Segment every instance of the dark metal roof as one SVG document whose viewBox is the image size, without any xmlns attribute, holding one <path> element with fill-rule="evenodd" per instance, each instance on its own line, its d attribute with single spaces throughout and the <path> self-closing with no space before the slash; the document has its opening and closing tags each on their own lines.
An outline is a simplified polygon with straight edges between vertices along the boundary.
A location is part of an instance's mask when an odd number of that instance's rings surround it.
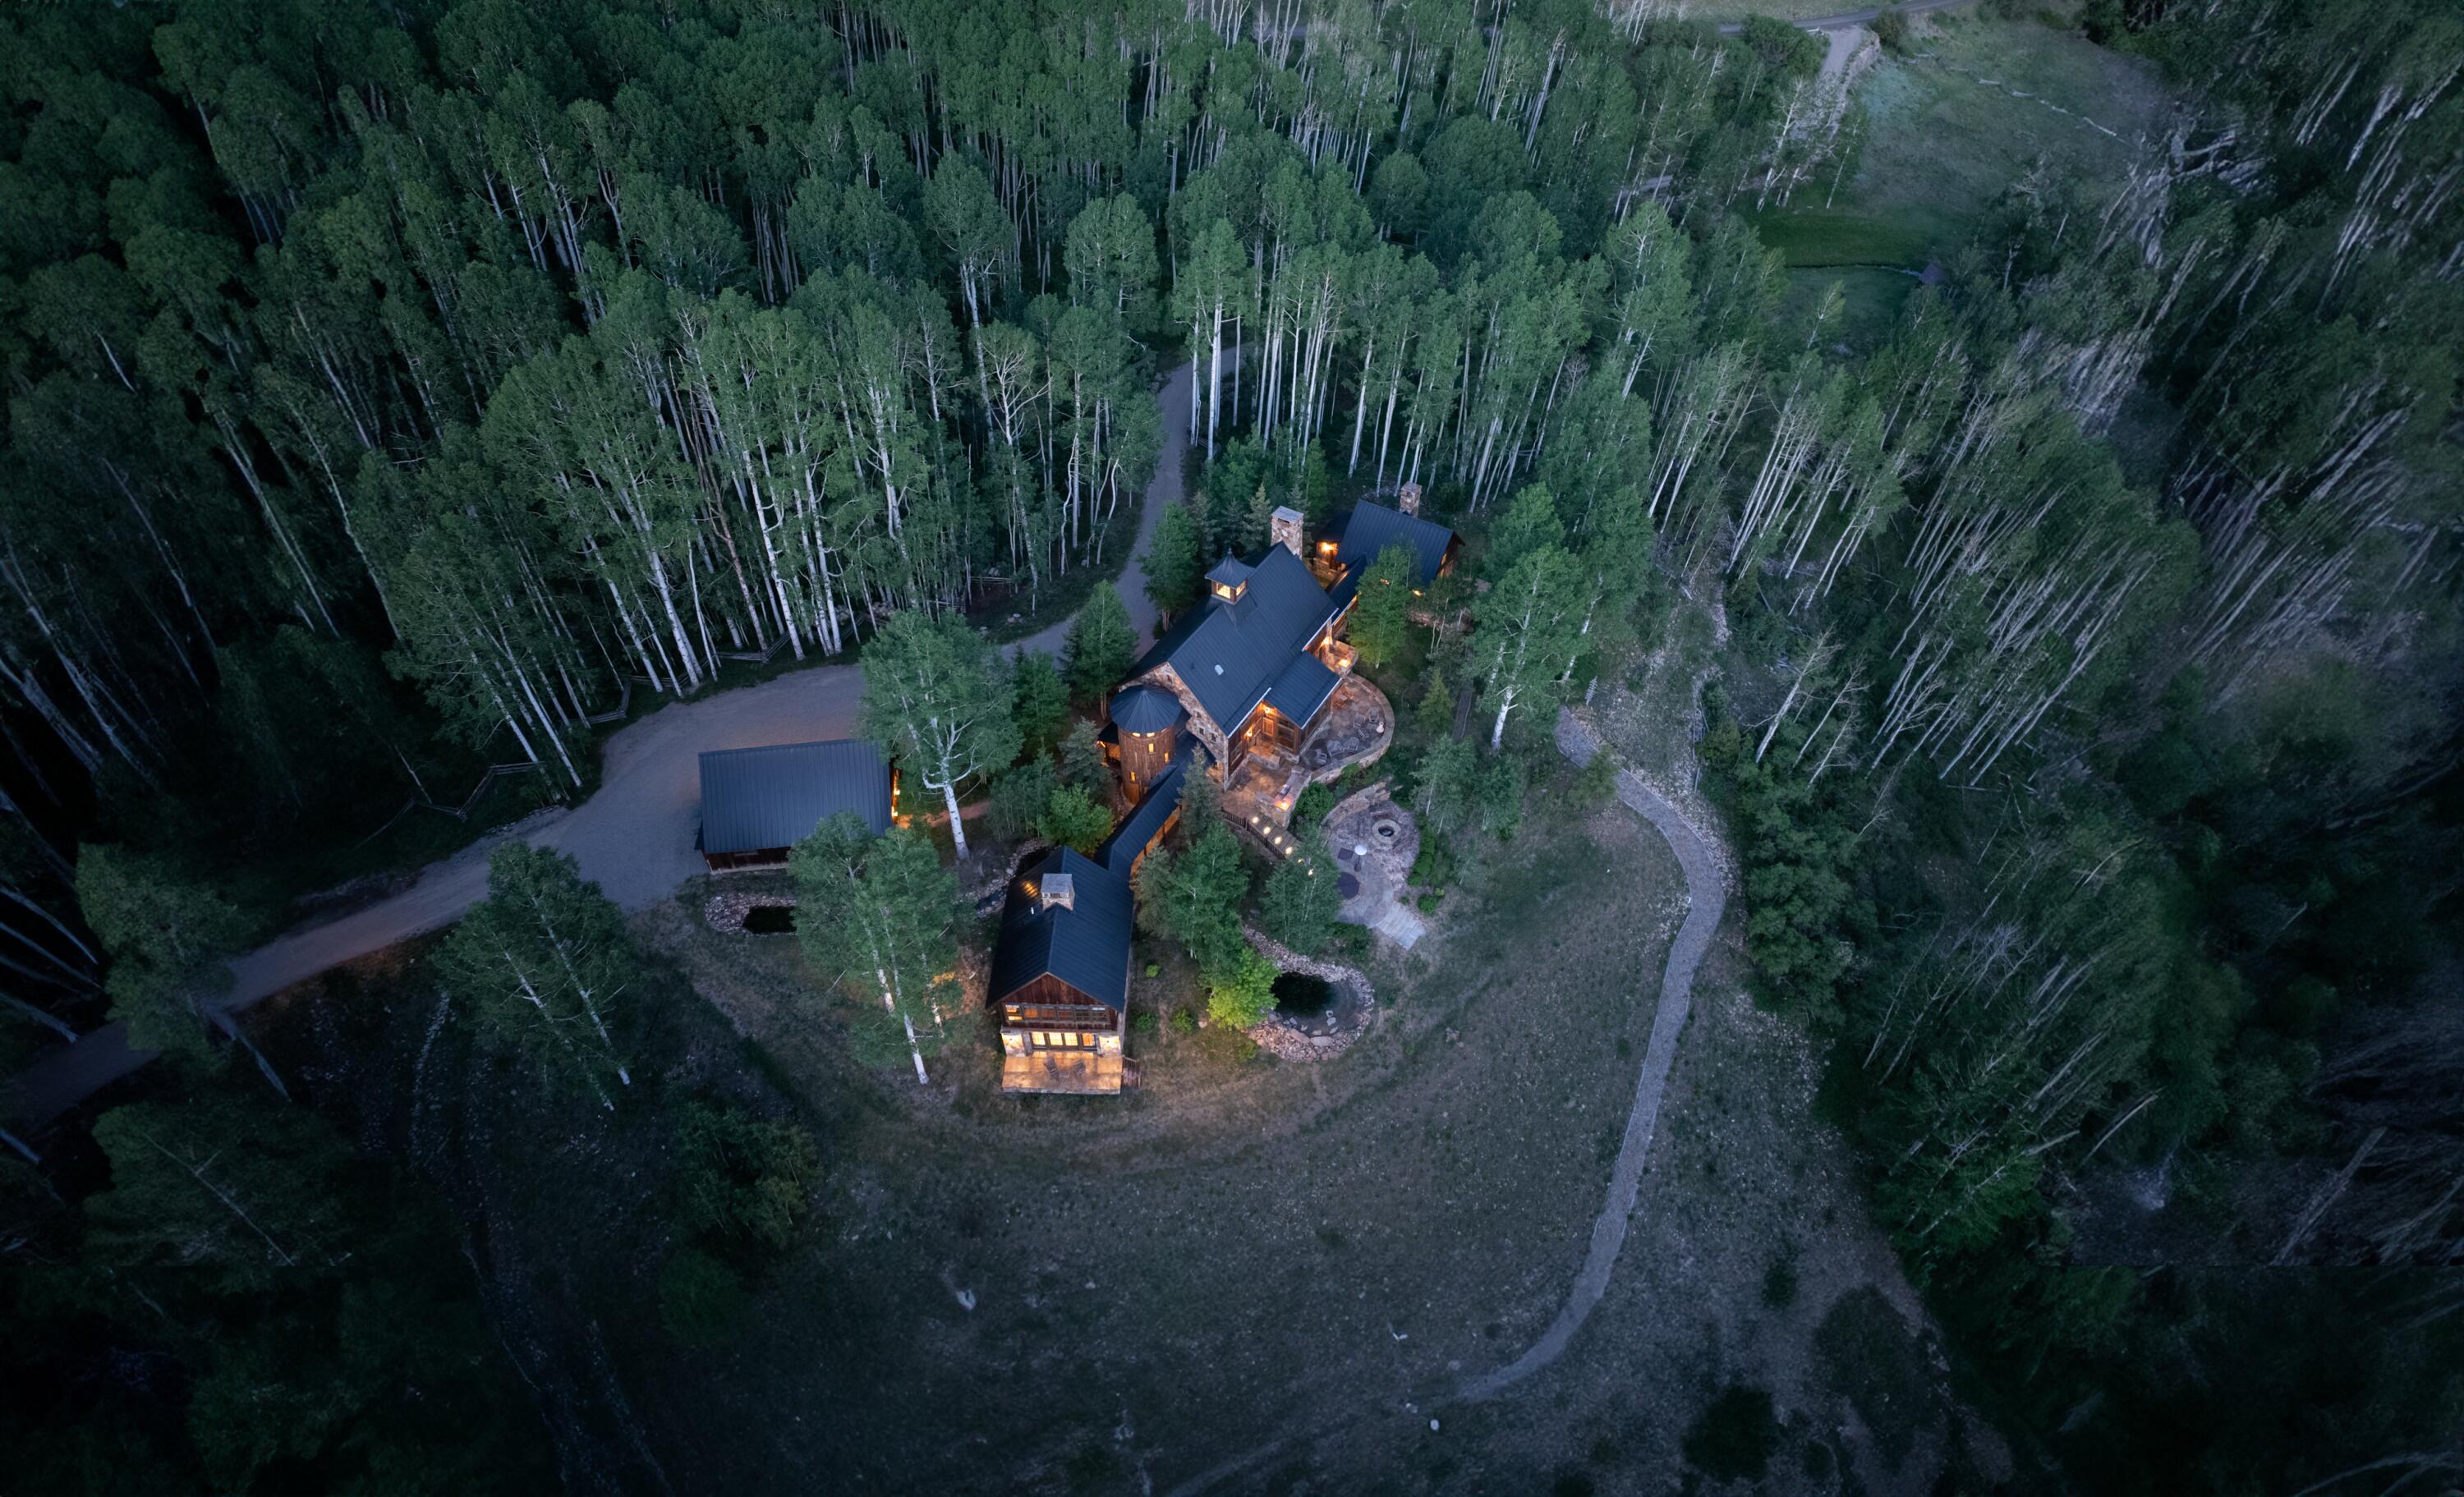
<svg viewBox="0 0 2464 1497">
<path fill-rule="evenodd" d="M 1185 720 L 1186 713 L 1177 697 L 1169 692 L 1156 687 L 1133 686 L 1119 692 L 1111 701 L 1111 721 L 1125 732 L 1141 735 L 1166 731 Z"/>
<path fill-rule="evenodd" d="M 1211 597 L 1186 613 L 1133 669 L 1137 675 L 1168 663 L 1213 721 L 1227 734 L 1238 728 L 1316 634 L 1340 610 L 1300 559 L 1283 547 L 1270 547 L 1251 567 L 1247 588 L 1238 605 Z"/>
<path fill-rule="evenodd" d="M 1296 723 L 1307 724 L 1333 692 L 1341 677 L 1314 655 L 1305 651 L 1295 656 L 1265 694 L 1265 704 Z"/>
<path fill-rule="evenodd" d="M 995 1005 L 1042 976 L 1051 975 L 1091 1000 L 1116 1011 L 1125 1011 L 1133 925 L 1132 892 L 1128 876 L 1064 847 L 1053 850 L 1014 882 L 1005 902 L 1001 928 L 995 950 L 989 992 Z M 1044 909 L 1038 892 L 1052 874 L 1067 875 L 1073 888 L 1070 907 Z"/>
<path fill-rule="evenodd" d="M 1424 586 L 1435 580 L 1455 539 L 1454 533 L 1444 525 L 1364 499 L 1338 524 L 1336 561 L 1346 565 L 1353 579 L 1370 567 L 1386 545 L 1400 542 L 1411 549 L 1419 564 L 1415 585 Z"/>
<path fill-rule="evenodd" d="M 1097 850 L 1095 859 L 1125 878 L 1130 876 L 1140 854 L 1152 846 L 1177 809 L 1182 787 L 1182 764 L 1175 763 L 1155 781 L 1138 804 Z"/>
<path fill-rule="evenodd" d="M 849 739 L 705 752 L 698 757 L 702 801 L 702 849 L 708 853 L 729 853 L 790 847 L 812 833 L 823 820 L 843 811 L 854 813 L 876 835 L 887 829 L 891 821 L 891 779 L 890 766 L 874 742 Z"/>
</svg>

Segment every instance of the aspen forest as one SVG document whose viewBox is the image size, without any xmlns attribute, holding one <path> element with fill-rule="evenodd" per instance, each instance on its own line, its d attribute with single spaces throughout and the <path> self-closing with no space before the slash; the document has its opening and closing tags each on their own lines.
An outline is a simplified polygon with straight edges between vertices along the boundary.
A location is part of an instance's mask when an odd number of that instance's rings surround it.
<svg viewBox="0 0 2464 1497">
<path fill-rule="evenodd" d="M 1788 218 L 1850 193 L 1879 128 L 1823 30 L 1653 0 L 172 0 L 12 9 L 0 36 L 0 1060 L 10 1073 L 113 1021 L 162 1061 L 58 1119 L 0 1133 L 3 1488 L 65 1493 L 711 1490 L 660 1414 L 777 1292 L 851 1336 L 892 1333 L 818 1254 L 892 1244 L 951 1324 L 976 1324 L 975 1207 L 862 1215 L 893 1171 L 840 1144 L 895 1111 L 865 1096 L 799 1097 L 741 1010 L 694 998 L 715 958 L 553 849 L 489 834 L 643 787 L 604 746 L 653 715 L 862 666 L 860 732 L 898 763 L 898 830 L 832 822 L 795 853 L 798 962 L 880 978 L 852 1053 L 914 1090 L 992 1043 L 964 1021 L 1013 847 L 1097 848 L 1111 829 L 1102 707 L 1142 649 L 1122 602 L 1186 617 L 1218 558 L 1260 552 L 1285 505 L 1311 527 L 1401 497 L 1465 541 L 1461 564 L 1416 591 L 1407 549 L 1381 556 L 1347 635 L 1397 719 L 1391 793 L 1417 820 L 1422 890 L 1618 791 L 1560 762 L 1560 709 L 1677 746 L 1640 770 L 1720 843 L 1732 959 L 1710 968 L 1810 1055 L 1798 1100 L 1851 1151 L 1851 1193 L 1926 1318 L 1928 1353 L 2003 1464 L 1938 1489 L 2430 1497 L 2464 1469 L 2464 17 L 2446 0 L 2085 0 L 2041 26 L 2141 67 L 2168 102 L 2111 180 L 2040 165 L 1915 265 L 1876 324 L 1777 248 Z M 1254 886 L 1286 945 L 1376 971 L 1301 863 L 1251 880 L 1205 786 L 1136 882 L 1141 926 L 1270 998 L 1239 916 Z M 459 858 L 473 899 L 275 1015 L 284 1045 L 218 1005 L 236 963 Z M 1211 1459 L 982 1464 L 961 1487 L 834 1454 L 755 1490 L 1174 1491 L 1265 1435 L 1257 1412 L 1224 1408 Z M 1398 1467 L 1390 1490 L 1865 1490 L 1845 1470 L 1714 1478 L 1687 1469 Z M 513 1227 L 539 1178 L 596 1236 L 561 1262 Z M 966 1364 L 913 1393 L 917 1429 L 960 1429 Z M 363 1089 L 341 1057 L 384 1032 L 410 1078 Z M 673 1343 L 652 1373 L 577 1284 Z M 1205 1490 L 1343 1490 L 1258 1463 Z M 1008 1377 L 1091 1378 L 1079 1360 L 1006 1348 Z M 630 1139 L 605 1156 L 502 1121 L 518 1115 Z M 1186 1160 L 1139 1135 L 1104 1157 L 1165 1175 Z M 1296 1256 L 1337 1254 L 1343 1232 L 1295 1210 Z M 1067 657 L 997 652 L 1076 617 Z M 1061 1131 L 1051 1110 L 1019 1113 L 1023 1153 Z M 1663 1133 L 1714 1092 L 1682 1074 Z"/>
</svg>

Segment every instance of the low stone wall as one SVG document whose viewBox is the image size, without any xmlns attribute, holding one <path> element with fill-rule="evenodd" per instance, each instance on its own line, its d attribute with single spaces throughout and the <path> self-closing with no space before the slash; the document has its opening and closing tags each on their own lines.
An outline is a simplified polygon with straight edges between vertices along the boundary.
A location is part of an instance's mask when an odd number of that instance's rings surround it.
<svg viewBox="0 0 2464 1497">
<path fill-rule="evenodd" d="M 734 892 L 713 894 L 704 905 L 704 918 L 713 929 L 728 934 L 746 935 L 745 921 L 750 912 L 758 908 L 794 908 L 798 902 L 792 895 Z"/>
<path fill-rule="evenodd" d="M 1352 1023 L 1328 1034 L 1310 1034 L 1280 1014 L 1270 1013 L 1266 1019 L 1244 1032 L 1263 1049 L 1287 1060 L 1322 1060 L 1344 1053 L 1370 1026 L 1377 1016 L 1374 986 L 1364 975 L 1351 966 L 1303 957 L 1271 938 L 1254 925 L 1244 922 L 1243 933 L 1255 947 L 1285 971 L 1301 973 L 1347 988 L 1359 1002 Z"/>
</svg>

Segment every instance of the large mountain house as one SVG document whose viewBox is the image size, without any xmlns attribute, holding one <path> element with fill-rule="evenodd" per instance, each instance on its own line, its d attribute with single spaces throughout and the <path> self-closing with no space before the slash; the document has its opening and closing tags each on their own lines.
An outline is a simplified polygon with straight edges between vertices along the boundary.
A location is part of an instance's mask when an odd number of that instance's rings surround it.
<svg viewBox="0 0 2464 1497">
<path fill-rule="evenodd" d="M 1302 516 L 1285 507 L 1271 517 L 1272 544 L 1253 562 L 1226 557 L 1207 574 L 1208 595 L 1180 618 L 1133 668 L 1131 685 L 1111 704 L 1124 784 L 1145 783 L 1172 757 L 1177 735 L 1185 731 L 1207 750 L 1215 772 L 1229 788 L 1254 760 L 1292 760 L 1351 671 L 1356 654 L 1334 636 L 1352 597 L 1348 587 L 1332 595 L 1303 560 Z"/>
<path fill-rule="evenodd" d="M 699 757 L 702 819 L 700 849 L 713 872 L 783 867 L 791 848 L 835 813 L 851 811 L 875 836 L 888 829 L 896 813 L 897 776 L 876 744 L 867 740 L 846 739 L 703 752 Z"/>
<path fill-rule="evenodd" d="M 1415 494 L 1402 510 L 1363 502 L 1308 557 L 1301 515 L 1286 507 L 1273 512 L 1268 548 L 1252 561 L 1226 558 L 1207 574 L 1208 594 L 1155 644 L 1111 701 L 1105 739 L 1133 810 L 1093 858 L 1057 848 L 1022 872 L 1007 893 L 988 998 L 1001 1028 L 1003 1090 L 1109 1095 L 1120 1091 L 1133 921 L 1133 869 L 1176 818 L 1182 782 L 1201 746 L 1225 789 L 1225 812 L 1279 850 L 1298 847 L 1278 835 L 1300 784 L 1381 752 L 1392 733 L 1391 711 L 1376 690 L 1352 673 L 1356 653 L 1336 638 L 1365 572 L 1389 543 L 1408 544 L 1422 563 L 1415 583 L 1423 586 L 1451 565 L 1457 543 L 1451 530 L 1419 517 Z"/>
</svg>

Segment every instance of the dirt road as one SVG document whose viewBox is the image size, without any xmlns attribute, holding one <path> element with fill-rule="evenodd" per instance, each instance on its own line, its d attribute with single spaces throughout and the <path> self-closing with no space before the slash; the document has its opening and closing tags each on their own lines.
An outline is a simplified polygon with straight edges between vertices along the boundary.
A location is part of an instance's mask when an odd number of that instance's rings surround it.
<svg viewBox="0 0 2464 1497">
<path fill-rule="evenodd" d="M 1799 29 L 1811 31 L 1833 31 L 1870 25 L 1886 11 L 1895 11 L 1904 15 L 1947 9 L 1970 2 L 1970 0 L 1907 0 L 1903 4 L 1874 7 L 1796 22 Z M 1723 24 L 1718 29 L 1721 34 L 1739 34 L 1743 29 L 1743 22 Z"/>
<path fill-rule="evenodd" d="M 1685 878 L 1689 906 L 1666 958 L 1657 1010 L 1606 1199 L 1595 1222 L 1586 1259 L 1558 1315 L 1539 1339 L 1509 1365 L 1467 1380 L 1460 1396 L 1473 1401 L 1490 1398 L 1557 1360 L 1603 1296 L 1635 1212 L 1668 1077 L 1690 1009 L 1694 976 L 1725 912 L 1726 888 L 1722 869 L 1703 834 L 1673 805 L 1634 774 L 1621 772 L 1617 780 L 1618 800 L 1648 821 L 1675 852 Z M 1594 733 L 1570 713 L 1561 713 L 1556 737 L 1561 753 L 1584 765 L 1601 749 Z"/>
<path fill-rule="evenodd" d="M 694 847 L 698 819 L 698 756 L 702 751 L 850 737 L 860 729 L 862 676 L 855 666 L 823 666 L 785 674 L 763 684 L 671 704 L 618 732 L 605 747 L 601 788 L 579 806 L 532 819 L 517 829 L 528 842 L 573 853 L 585 876 L 628 912 L 656 903 L 703 868 Z M 345 916 L 285 935 L 236 960 L 226 1010 L 236 1011 L 334 966 L 451 923 L 485 894 L 488 853 L 502 837 L 491 837 L 424 870 L 410 888 Z M 42 1054 L 12 1082 L 10 1112 L 22 1125 L 36 1129 L 150 1059 L 154 1052 L 131 1047 L 122 1025 L 113 1023 Z M 1145 594 L 1143 563 L 1163 505 L 1180 498 L 1192 371 L 1186 364 L 1171 375 L 1159 394 L 1163 437 L 1156 472 L 1142 496 L 1138 528 L 1118 586 L 1141 637 L 1153 633 L 1157 612 Z M 1059 653 L 1068 627 L 1065 621 L 1007 648 Z"/>
</svg>

